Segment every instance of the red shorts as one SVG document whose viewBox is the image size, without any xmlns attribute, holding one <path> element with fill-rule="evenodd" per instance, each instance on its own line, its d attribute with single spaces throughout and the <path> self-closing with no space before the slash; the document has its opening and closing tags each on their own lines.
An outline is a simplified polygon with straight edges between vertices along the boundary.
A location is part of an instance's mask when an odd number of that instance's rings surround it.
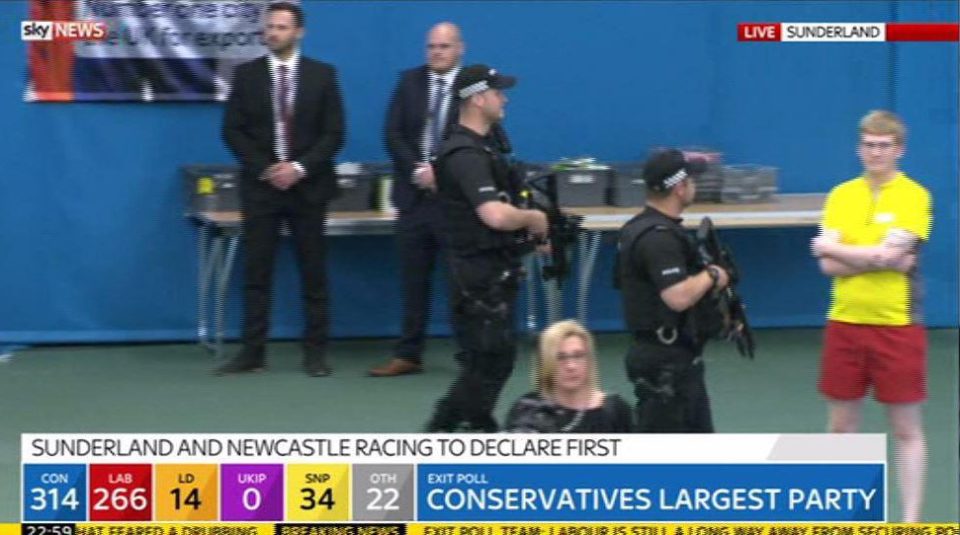
<svg viewBox="0 0 960 535">
<path fill-rule="evenodd" d="M 854 400 L 863 398 L 869 385 L 873 386 L 875 400 L 885 403 L 907 403 L 923 401 L 926 397 L 926 367 L 927 341 L 925 328 L 919 325 L 897 326 L 863 325 L 829 321 L 824 332 L 824 342 L 819 383 L 819 391 L 828 397 L 837 400 Z"/>
</svg>

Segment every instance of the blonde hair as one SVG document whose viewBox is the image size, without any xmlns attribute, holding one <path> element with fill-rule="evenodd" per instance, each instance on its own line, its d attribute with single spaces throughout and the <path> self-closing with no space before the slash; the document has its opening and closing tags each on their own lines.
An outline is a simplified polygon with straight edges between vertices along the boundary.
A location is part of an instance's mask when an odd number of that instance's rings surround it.
<svg viewBox="0 0 960 535">
<path fill-rule="evenodd" d="M 538 350 L 533 359 L 532 375 L 534 388 L 542 395 L 551 394 L 554 388 L 553 381 L 558 365 L 558 354 L 563 341 L 572 336 L 579 337 L 585 344 L 587 351 L 588 370 L 590 377 L 590 387 L 599 391 L 599 383 L 595 353 L 595 346 L 594 339 L 591 333 L 579 323 L 573 320 L 565 320 L 553 324 L 541 333 L 538 346 Z"/>
<path fill-rule="evenodd" d="M 884 110 L 872 110 L 863 117 L 860 122 L 860 133 L 872 135 L 893 135 L 897 144 L 902 144 L 906 141 L 907 130 L 902 120 L 897 115 L 892 112 Z"/>
</svg>

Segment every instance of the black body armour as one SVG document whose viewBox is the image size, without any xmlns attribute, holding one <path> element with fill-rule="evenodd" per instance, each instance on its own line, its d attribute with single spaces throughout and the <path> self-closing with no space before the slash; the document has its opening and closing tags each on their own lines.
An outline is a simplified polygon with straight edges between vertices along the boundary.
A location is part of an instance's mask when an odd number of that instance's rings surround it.
<svg viewBox="0 0 960 535">
<path fill-rule="evenodd" d="M 506 252 L 520 251 L 526 233 L 498 231 L 485 226 L 475 212 L 464 200 L 452 198 L 448 195 L 440 195 L 440 201 L 445 213 L 456 217 L 446 217 L 445 225 L 450 242 L 450 248 L 458 254 L 466 256 L 499 250 Z M 460 151 L 476 151 L 485 155 L 484 159 L 492 177 L 500 200 L 519 207 L 522 184 L 518 184 L 514 178 L 507 155 L 461 132 L 454 130 L 442 146 L 434 166 L 439 180 L 447 184 L 455 184 L 457 179 L 454 170 L 450 169 L 449 158 Z"/>
<path fill-rule="evenodd" d="M 667 339 L 671 339 L 671 329 L 681 338 L 698 345 L 705 340 L 705 336 L 697 331 L 694 319 L 700 311 L 702 302 L 710 299 L 705 299 L 687 311 L 679 312 L 671 310 L 661 298 L 657 288 L 647 275 L 646 270 L 634 262 L 632 251 L 641 237 L 651 232 L 666 232 L 682 244 L 687 273 L 696 275 L 702 268 L 693 239 L 679 224 L 655 210 L 645 210 L 626 223 L 618 235 L 618 253 L 615 269 L 616 285 L 620 290 L 627 329 L 632 333 L 653 333 L 662 329 Z"/>
</svg>

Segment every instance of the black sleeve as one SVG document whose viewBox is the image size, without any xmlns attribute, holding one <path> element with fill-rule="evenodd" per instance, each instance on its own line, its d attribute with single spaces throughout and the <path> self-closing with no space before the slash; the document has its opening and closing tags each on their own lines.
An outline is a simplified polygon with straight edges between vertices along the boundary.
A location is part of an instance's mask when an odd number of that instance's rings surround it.
<svg viewBox="0 0 960 535">
<path fill-rule="evenodd" d="M 409 179 L 418 158 L 415 147 L 410 144 L 404 135 L 403 126 L 403 114 L 404 90 L 407 85 L 405 75 L 401 74 L 398 84 L 391 97 L 385 122 L 384 133 L 386 147 L 394 164 L 399 171 L 407 175 L 396 179 Z"/>
<path fill-rule="evenodd" d="M 670 230 L 657 228 L 648 232 L 637 241 L 632 252 L 634 265 L 645 271 L 645 272 L 659 292 L 684 280 L 688 277 L 686 258 L 684 254 L 684 245 L 678 237 Z"/>
<path fill-rule="evenodd" d="M 245 111 L 246 101 L 249 97 L 247 87 L 249 83 L 248 79 L 249 66 L 241 65 L 235 69 L 230 93 L 224 109 L 224 116 L 222 128 L 222 137 L 234 155 L 246 169 L 259 176 L 270 163 L 272 155 L 261 150 L 249 132 L 250 126 L 248 117 Z"/>
<path fill-rule="evenodd" d="M 492 175 L 489 155 L 477 148 L 467 148 L 456 151 L 448 156 L 447 169 L 472 207 L 478 207 L 486 202 L 499 200 L 497 189 Z"/>
<path fill-rule="evenodd" d="M 553 431 L 554 422 L 548 418 L 548 411 L 545 411 L 546 403 L 542 400 L 537 392 L 529 392 L 517 400 L 509 411 L 503 427 L 506 432 L 521 433 L 530 433 L 549 432 Z"/>
<path fill-rule="evenodd" d="M 517 424 L 524 409 L 524 397 L 516 400 L 509 410 L 504 423 L 503 429 L 507 432 L 516 432 Z"/>
<path fill-rule="evenodd" d="M 604 403 L 605 407 L 605 412 L 610 415 L 610 432 L 619 433 L 627 433 L 636 431 L 633 418 L 634 413 L 626 402 L 618 395 L 614 394 L 606 396 Z"/>
<path fill-rule="evenodd" d="M 320 134 L 313 146 L 298 160 L 306 169 L 308 177 L 314 173 L 327 162 L 332 162 L 335 156 L 343 147 L 345 134 L 344 115 L 343 105 L 337 72 L 332 66 L 322 64 L 324 86 L 320 93 L 321 97 L 319 117 L 319 122 L 316 126 Z"/>
</svg>

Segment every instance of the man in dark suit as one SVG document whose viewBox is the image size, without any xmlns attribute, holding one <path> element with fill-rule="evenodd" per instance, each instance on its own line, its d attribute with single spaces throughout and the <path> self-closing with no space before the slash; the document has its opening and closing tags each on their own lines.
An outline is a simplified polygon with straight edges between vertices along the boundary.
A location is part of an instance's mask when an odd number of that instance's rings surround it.
<svg viewBox="0 0 960 535">
<path fill-rule="evenodd" d="M 458 121 L 458 110 L 451 92 L 464 50 L 459 28 L 449 21 L 434 26 L 427 35 L 427 64 L 402 72 L 388 109 L 385 128 L 385 142 L 394 166 L 393 201 L 398 211 L 396 231 L 400 260 L 403 303 L 402 336 L 396 344 L 390 361 L 369 371 L 370 376 L 385 377 L 421 372 L 430 302 L 430 284 L 437 258 L 442 246 L 439 207 L 436 196 L 436 182 L 431 162 L 448 129 Z"/>
<path fill-rule="evenodd" d="M 281 1 L 267 7 L 265 35 L 270 54 L 237 67 L 224 117 L 223 137 L 242 165 L 241 188 L 244 278 L 243 349 L 237 356 L 216 370 L 220 375 L 263 370 L 269 325 L 273 268 L 281 223 L 287 221 L 294 238 L 301 277 L 305 322 L 303 341 L 303 367 L 308 376 L 325 376 L 331 373 L 325 357 L 328 328 L 325 234 L 328 201 L 335 195 L 337 188 L 333 165 L 334 156 L 342 147 L 344 135 L 344 115 L 335 69 L 330 65 L 300 56 L 299 44 L 304 34 L 304 16 L 299 6 Z"/>
</svg>

